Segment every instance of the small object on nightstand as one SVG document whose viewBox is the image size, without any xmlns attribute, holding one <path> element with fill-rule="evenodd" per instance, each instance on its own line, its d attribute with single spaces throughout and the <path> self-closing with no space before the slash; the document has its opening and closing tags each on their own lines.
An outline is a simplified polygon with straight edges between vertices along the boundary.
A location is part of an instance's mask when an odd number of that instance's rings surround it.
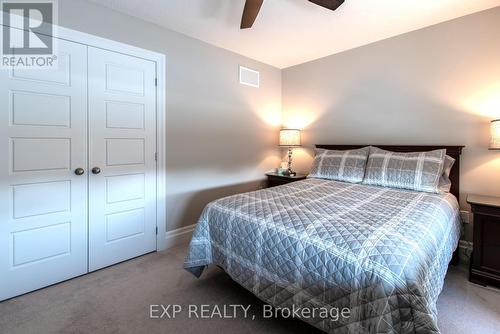
<svg viewBox="0 0 500 334">
<path fill-rule="evenodd" d="M 281 166 L 282 167 L 280 167 L 276 169 L 276 173 L 279 175 L 285 175 L 285 174 L 287 170 L 287 168 L 282 166 L 284 165 L 287 163 L 282 163 Z"/>
<path fill-rule="evenodd" d="M 307 178 L 307 175 L 302 174 L 298 174 L 290 176 L 284 175 L 280 175 L 276 173 L 266 173 L 267 179 L 267 187 L 272 187 L 286 184 L 292 182 L 303 180 Z"/>
<path fill-rule="evenodd" d="M 483 285 L 491 285 L 500 286 L 500 198 L 475 195 L 467 195 L 467 201 L 471 206 L 473 214 L 473 251 L 470 264 L 469 281 Z"/>
</svg>

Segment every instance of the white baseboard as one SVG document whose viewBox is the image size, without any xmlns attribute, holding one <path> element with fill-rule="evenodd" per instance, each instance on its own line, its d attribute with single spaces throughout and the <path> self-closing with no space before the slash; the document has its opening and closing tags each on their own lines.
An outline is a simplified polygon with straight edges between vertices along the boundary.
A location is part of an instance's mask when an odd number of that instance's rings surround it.
<svg viewBox="0 0 500 334">
<path fill-rule="evenodd" d="M 468 263 L 470 262 L 470 258 L 472 251 L 472 242 L 463 240 L 460 240 L 459 245 L 459 253 L 460 261 L 463 263 Z"/>
<path fill-rule="evenodd" d="M 164 249 L 168 249 L 175 246 L 183 244 L 188 244 L 191 238 L 192 234 L 193 231 L 196 225 L 197 224 L 195 224 L 169 231 L 165 232 L 165 238 L 166 248 Z"/>
</svg>

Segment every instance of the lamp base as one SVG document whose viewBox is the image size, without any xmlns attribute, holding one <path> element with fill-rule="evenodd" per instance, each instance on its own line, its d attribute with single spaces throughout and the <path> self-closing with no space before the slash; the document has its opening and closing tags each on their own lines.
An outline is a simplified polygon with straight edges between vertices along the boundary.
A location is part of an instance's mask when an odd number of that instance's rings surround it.
<svg viewBox="0 0 500 334">
<path fill-rule="evenodd" d="M 284 175 L 287 176 L 295 176 L 296 174 L 297 173 L 292 170 L 292 148 L 290 147 L 288 147 L 288 168 L 285 172 Z"/>
</svg>

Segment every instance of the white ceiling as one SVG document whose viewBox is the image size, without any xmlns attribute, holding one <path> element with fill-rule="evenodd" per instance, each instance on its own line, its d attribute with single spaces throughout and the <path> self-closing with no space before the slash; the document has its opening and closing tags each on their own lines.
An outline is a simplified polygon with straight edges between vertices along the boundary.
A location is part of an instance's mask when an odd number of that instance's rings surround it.
<svg viewBox="0 0 500 334">
<path fill-rule="evenodd" d="M 280 68 L 284 68 L 370 43 L 441 22 L 500 5 L 500 0 L 348 0 L 335 12 L 325 9 L 306 0 L 265 0 L 253 28 L 240 31 L 239 26 L 245 0 L 90 0 L 123 13 L 128 14 L 249 57 Z"/>
</svg>

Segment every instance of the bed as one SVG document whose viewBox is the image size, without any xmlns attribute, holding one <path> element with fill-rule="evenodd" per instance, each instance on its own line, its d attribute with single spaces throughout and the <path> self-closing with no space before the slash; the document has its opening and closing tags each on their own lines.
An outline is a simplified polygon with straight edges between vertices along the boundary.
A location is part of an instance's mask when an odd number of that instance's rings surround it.
<svg viewBox="0 0 500 334">
<path fill-rule="evenodd" d="M 199 277 L 206 266 L 212 264 L 217 265 L 227 272 L 234 280 L 265 302 L 279 309 L 340 310 L 349 308 L 349 316 L 333 319 L 320 313 L 300 315 L 303 320 L 328 333 L 438 333 L 436 304 L 450 260 L 456 261 L 456 251 L 460 233 L 458 197 L 461 146 L 377 146 L 395 152 L 414 152 L 445 148 L 447 154 L 457 160 L 450 173 L 452 184 L 450 193 L 436 194 L 311 178 L 281 186 L 222 198 L 207 205 L 193 234 L 184 268 Z M 315 145 L 327 149 L 355 149 L 364 145 Z"/>
</svg>

